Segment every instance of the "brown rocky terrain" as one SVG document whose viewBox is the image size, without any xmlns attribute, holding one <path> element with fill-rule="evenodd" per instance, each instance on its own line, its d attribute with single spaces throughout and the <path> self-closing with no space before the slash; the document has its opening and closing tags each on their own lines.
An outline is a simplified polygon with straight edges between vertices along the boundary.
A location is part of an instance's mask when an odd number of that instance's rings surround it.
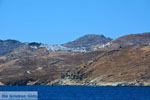
<svg viewBox="0 0 150 100">
<path fill-rule="evenodd" d="M 81 37 L 74 41 L 63 44 L 63 46 L 71 48 L 78 48 L 82 47 L 87 48 L 98 44 L 102 44 L 101 45 L 111 41 L 113 40 L 111 38 L 107 38 L 103 35 L 89 34 L 87 35 L 85 35 Z"/>
<path fill-rule="evenodd" d="M 18 41 L 9 39 L 7 40 L 0 40 L 0 56 L 4 55 L 11 52 L 17 48 L 18 48 L 24 45 L 24 44 Z"/>
<path fill-rule="evenodd" d="M 142 45 L 143 44 L 144 45 L 145 43 L 145 45 L 150 43 L 150 33 L 144 33 L 142 34 L 132 34 L 121 37 L 112 41 L 112 45 L 113 43 L 112 48 L 113 46 L 116 47 L 121 48 L 125 48 L 138 45 Z"/>
<path fill-rule="evenodd" d="M 74 76 L 73 80 L 75 80 L 75 81 L 85 85 L 104 85 L 123 86 L 127 85 L 134 86 L 145 86 L 150 85 L 150 71 L 149 73 L 150 67 L 150 46 L 136 46 L 134 47 L 108 51 L 100 54 L 95 58 L 95 60 L 90 63 L 79 68 L 79 70 L 73 71 L 68 75 L 66 77 L 72 80 L 72 75 Z M 78 77 L 80 77 L 80 80 L 78 80 Z"/>
<path fill-rule="evenodd" d="M 100 48 L 95 51 L 87 52 L 84 53 L 80 52 L 73 52 L 63 51 L 49 52 L 44 48 L 37 49 L 29 48 L 28 46 L 24 46 L 17 48 L 11 52 L 6 54 L 7 55 L 0 56 L 0 85 L 85 85 L 108 86 L 106 85 L 115 86 L 150 86 L 150 71 L 149 73 L 150 67 L 150 33 L 145 33 L 143 34 L 139 34 L 129 35 L 113 40 L 111 45 L 104 48 Z"/>
<path fill-rule="evenodd" d="M 107 49 L 113 49 L 111 50 L 116 49 L 123 48 L 127 48 L 139 45 L 145 45 L 150 44 L 150 34 L 148 31 L 147 33 L 137 34 L 132 34 L 120 37 L 120 38 L 115 39 L 111 41 L 106 44 Z M 99 44 L 98 46 L 100 46 Z"/>
</svg>

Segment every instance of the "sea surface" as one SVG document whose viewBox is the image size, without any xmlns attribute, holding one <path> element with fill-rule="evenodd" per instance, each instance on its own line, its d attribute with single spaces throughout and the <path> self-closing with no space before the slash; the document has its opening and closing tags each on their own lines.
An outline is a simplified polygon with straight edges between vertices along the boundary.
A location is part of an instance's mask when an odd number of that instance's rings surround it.
<svg viewBox="0 0 150 100">
<path fill-rule="evenodd" d="M 95 87 L 77 86 L 2 86 L 1 88 L 0 86 L 0 91 L 38 91 L 38 100 L 150 100 L 150 87 Z"/>
</svg>

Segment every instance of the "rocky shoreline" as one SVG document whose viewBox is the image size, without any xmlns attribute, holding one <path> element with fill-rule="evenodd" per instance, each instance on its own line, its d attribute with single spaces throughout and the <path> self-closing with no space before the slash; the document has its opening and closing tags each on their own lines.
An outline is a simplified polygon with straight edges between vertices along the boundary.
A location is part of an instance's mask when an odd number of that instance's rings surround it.
<svg viewBox="0 0 150 100">
<path fill-rule="evenodd" d="M 73 81 L 75 80 L 65 79 L 57 79 L 57 80 L 50 82 L 46 84 L 41 83 L 37 81 L 28 82 L 27 84 L 15 85 L 10 83 L 9 85 L 3 84 L 5 83 L 0 82 L 0 86 L 37 86 L 35 85 L 44 86 L 42 85 L 49 86 L 95 86 L 93 87 L 97 86 L 95 87 L 100 86 L 116 86 L 114 87 L 121 86 L 134 86 L 132 87 L 137 86 L 150 86 L 150 82 L 140 82 L 136 81 L 132 82 L 96 82 L 92 81 L 87 83 L 79 82 Z"/>
</svg>

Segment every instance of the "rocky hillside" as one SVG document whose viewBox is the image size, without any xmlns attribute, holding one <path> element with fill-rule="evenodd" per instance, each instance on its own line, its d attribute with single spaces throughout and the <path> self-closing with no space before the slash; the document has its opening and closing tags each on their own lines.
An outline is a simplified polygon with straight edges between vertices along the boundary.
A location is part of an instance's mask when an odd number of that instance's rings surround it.
<svg viewBox="0 0 150 100">
<path fill-rule="evenodd" d="M 53 52 L 48 50 L 49 46 L 45 45 L 41 48 L 41 43 L 28 43 L 15 49 L 11 52 L 4 55 L 0 56 L 0 85 L 81 85 L 112 86 L 150 86 L 150 71 L 149 73 L 150 67 L 150 33 L 145 33 L 141 34 L 135 34 L 124 36 L 115 40 L 109 41 L 105 44 L 95 44 L 102 47 L 90 52 L 76 52 L 64 50 L 60 50 Z M 94 45 L 94 42 L 91 42 L 90 46 Z M 80 44 L 88 43 L 86 42 Z M 84 47 L 88 47 L 87 45 Z"/>
<path fill-rule="evenodd" d="M 118 86 L 145 86 L 150 85 L 150 71 L 149 73 L 150 67 L 150 46 L 135 46 L 135 47 L 119 49 L 117 50 L 112 50 L 105 52 L 99 52 L 99 55 L 95 57 L 96 58 L 89 63 L 88 63 L 78 68 L 80 69 L 72 71 L 70 71 L 68 76 L 68 73 L 64 79 L 64 80 L 68 79 L 71 81 L 79 83 L 85 85 L 96 85 L 101 86 L 105 85 Z M 60 79 L 58 82 L 59 83 Z"/>
<path fill-rule="evenodd" d="M 0 40 L 0 56 L 3 55 L 4 55 L 11 52 L 15 49 L 22 46 L 24 44 L 20 42 L 15 40 L 9 40 L 11 39 L 7 40 Z"/>
<path fill-rule="evenodd" d="M 69 48 L 79 48 L 83 47 L 86 48 L 99 44 L 104 44 L 111 41 L 112 39 L 111 38 L 107 38 L 103 35 L 89 34 L 87 35 L 86 35 L 77 39 L 77 40 L 70 42 L 69 42 L 65 44 L 62 45 Z"/>
<path fill-rule="evenodd" d="M 77 39 L 77 40 L 63 44 L 59 45 L 51 45 L 39 43 L 33 42 L 34 43 L 29 43 L 28 46 L 35 49 L 44 48 L 48 49 L 46 50 L 50 52 L 60 51 L 64 51 L 79 52 L 88 52 L 92 50 L 91 47 L 96 45 L 99 44 L 97 45 L 102 45 L 111 41 L 112 40 L 111 38 L 107 38 L 103 35 L 87 34 L 89 35 L 86 35 Z"/>
<path fill-rule="evenodd" d="M 145 45 L 150 43 L 150 33 L 144 33 L 142 34 L 133 34 L 121 37 L 117 39 L 116 39 L 111 43 L 115 45 L 119 45 L 119 46 L 124 48 L 125 46 L 126 48 L 129 47 L 138 45 L 145 44 Z"/>
<path fill-rule="evenodd" d="M 5 55 L 12 52 L 14 50 L 18 50 L 17 48 L 23 47 L 26 48 L 30 48 L 36 50 L 42 49 L 44 48 L 49 52 L 63 51 L 74 52 L 86 52 L 90 51 L 86 48 L 90 48 L 90 47 L 95 45 L 98 44 L 103 44 L 107 43 L 107 42 L 112 40 L 112 39 L 104 37 L 103 35 L 95 35 L 89 34 L 91 35 L 86 35 L 72 42 L 71 42 L 64 44 L 52 45 L 40 43 L 35 42 L 29 43 L 22 43 L 16 40 L 0 40 L 0 56 Z"/>
<path fill-rule="evenodd" d="M 140 45 L 146 45 L 150 44 L 150 33 L 146 32 L 148 33 L 136 34 L 132 34 L 124 36 L 121 37 L 113 40 L 107 43 L 102 45 L 98 44 L 95 48 L 98 48 L 103 49 L 101 48 L 113 49 L 126 48 L 135 46 Z"/>
</svg>

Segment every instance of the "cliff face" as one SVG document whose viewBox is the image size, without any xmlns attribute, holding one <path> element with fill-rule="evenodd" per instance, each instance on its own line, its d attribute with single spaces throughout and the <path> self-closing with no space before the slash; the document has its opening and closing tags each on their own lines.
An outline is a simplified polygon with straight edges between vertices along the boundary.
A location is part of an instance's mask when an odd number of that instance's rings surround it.
<svg viewBox="0 0 150 100">
<path fill-rule="evenodd" d="M 143 34 L 128 35 L 109 42 L 113 43 L 112 44 L 103 48 L 99 48 L 95 51 L 87 52 L 84 53 L 80 52 L 76 52 L 60 51 L 50 52 L 45 48 L 31 48 L 27 45 L 22 46 L 5 55 L 0 56 L 0 85 L 89 85 L 106 86 L 110 85 L 111 86 L 150 86 L 150 56 L 150 33 L 145 33 Z"/>
</svg>

